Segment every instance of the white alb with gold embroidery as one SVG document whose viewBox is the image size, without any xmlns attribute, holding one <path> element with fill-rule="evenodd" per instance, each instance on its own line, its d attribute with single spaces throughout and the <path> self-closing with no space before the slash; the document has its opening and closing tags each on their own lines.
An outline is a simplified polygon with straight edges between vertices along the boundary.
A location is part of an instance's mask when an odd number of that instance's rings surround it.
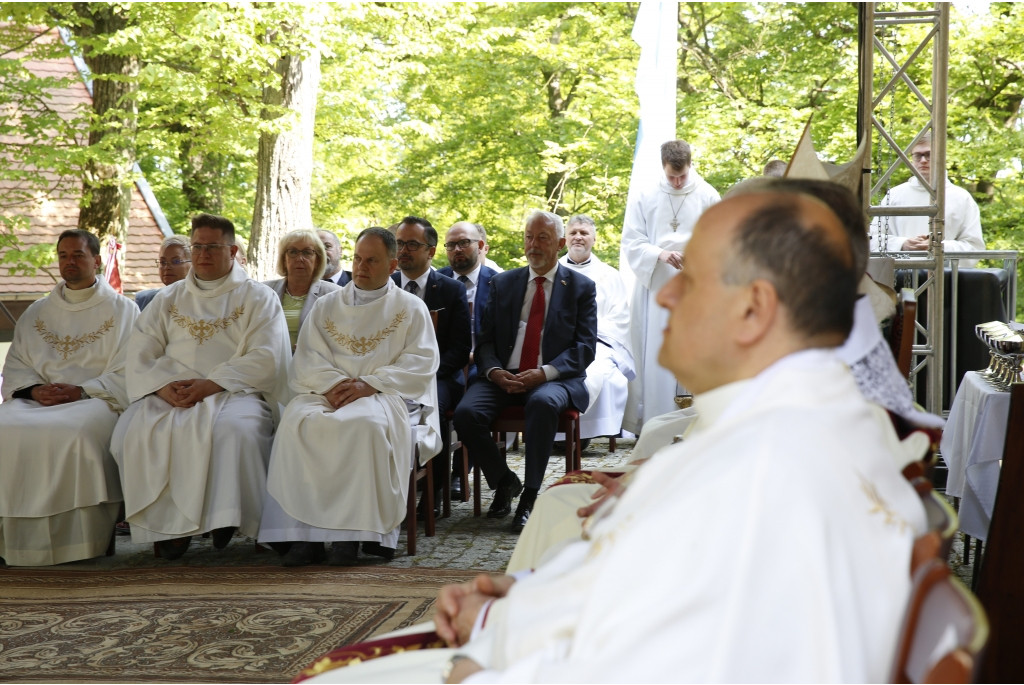
<svg viewBox="0 0 1024 685">
<path fill-rule="evenodd" d="M 127 390 L 133 403 L 123 415 L 112 438 L 111 449 L 119 465 L 126 495 L 125 506 L 134 542 L 147 542 L 198 534 L 221 527 L 237 527 L 242 535 L 255 535 L 258 527 L 278 399 L 286 394 L 286 372 L 290 343 L 280 301 L 274 291 L 248 277 L 237 265 L 225 278 L 211 282 L 198 282 L 193 274 L 159 291 L 140 317 L 127 348 Z M 174 408 L 154 394 L 173 380 L 210 379 L 225 388 L 191 408 Z"/>
<path fill-rule="evenodd" d="M 317 301 L 301 331 L 290 372 L 290 385 L 296 395 L 284 412 L 275 441 L 268 479 L 268 497 L 259 540 L 367 540 L 395 547 L 398 526 L 405 515 L 413 444 L 418 444 L 421 464 L 440 451 L 440 438 L 435 379 L 440 357 L 429 314 L 422 300 L 389 282 L 379 291 L 359 291 L 353 283 Z M 322 395 L 346 378 L 363 380 L 378 392 L 334 411 Z"/>
<path fill-rule="evenodd" d="M 49 565 L 98 556 L 105 550 L 122 495 L 117 470 L 108 448 L 118 414 L 127 404 L 123 373 L 125 348 L 139 310 L 132 301 L 117 294 L 105 281 L 100 280 L 86 291 L 67 291 L 90 296 L 73 303 L 63 297 L 64 283 L 59 283 L 47 297 L 32 304 L 19 320 L 3 371 L 3 402 L 0 406 L 0 434 L 3 438 L 0 481 L 0 554 L 10 565 Z M 58 382 L 80 386 L 90 398 L 47 408 L 32 400 L 12 399 L 13 392 L 35 385 Z"/>
</svg>

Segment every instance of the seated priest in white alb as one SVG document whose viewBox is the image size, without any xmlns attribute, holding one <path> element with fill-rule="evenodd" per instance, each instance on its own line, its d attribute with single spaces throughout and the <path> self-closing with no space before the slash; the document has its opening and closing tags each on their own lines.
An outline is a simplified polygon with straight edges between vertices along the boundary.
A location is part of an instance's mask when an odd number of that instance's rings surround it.
<svg viewBox="0 0 1024 685">
<path fill-rule="evenodd" d="M 837 357 L 850 367 L 858 387 L 866 399 L 876 403 L 915 424 L 928 427 L 942 427 L 942 418 L 914 409 L 907 381 L 899 372 L 887 342 L 882 339 L 867 296 L 861 295 L 855 305 L 853 326 L 844 344 L 837 349 Z M 536 567 L 563 546 L 582 535 L 581 524 L 599 498 L 607 496 L 609 488 L 618 488 L 614 483 L 570 483 L 551 488 L 538 498 L 537 507 L 517 543 L 507 569 L 511 573 Z M 868 239 L 865 229 L 867 221 L 860 204 L 850 191 L 832 182 L 808 179 L 790 179 L 780 182 L 769 179 L 752 179 L 741 183 L 726 193 L 726 197 L 756 190 L 769 190 L 777 186 L 810 194 L 828 205 L 841 221 L 851 243 L 856 273 L 864 273 L 868 258 Z M 631 456 L 631 464 L 614 470 L 628 472 L 659 449 L 682 437 L 697 415 L 694 409 L 683 409 L 660 416 L 645 424 Z M 913 433 L 894 447 L 900 456 L 899 466 L 921 459 L 931 440 L 923 433 Z M 880 416 L 882 422 L 889 423 L 887 416 Z M 594 479 L 606 480 L 596 474 Z"/>
<path fill-rule="evenodd" d="M 100 245 L 97 237 L 83 230 L 64 230 L 56 244 L 61 279 L 48 296 L 33 303 L 18 320 L 4 367 L 0 421 L 0 557 L 10 565 L 52 565 L 98 556 L 108 548 L 122 497 L 116 466 L 109 452 L 110 437 L 120 413 L 127 404 L 123 376 L 124 352 L 138 309 L 130 300 L 116 293 L 104 280 L 95 277 L 100 265 Z"/>
<path fill-rule="evenodd" d="M 290 373 L 290 384 L 295 396 L 284 411 L 274 445 L 259 541 L 271 543 L 290 543 L 282 561 L 285 566 L 298 566 L 326 561 L 332 565 L 346 566 L 355 564 L 361 542 L 363 551 L 390 560 L 394 555 L 406 506 L 415 447 L 422 464 L 442 448 L 434 378 L 440 362 L 430 314 L 423 300 L 397 286 L 389 276 L 397 267 L 396 238 L 384 228 L 364 229 L 356 240 L 351 283 L 316 302 L 300 334 Z M 324 542 L 332 542 L 328 557 Z"/>
<path fill-rule="evenodd" d="M 858 277 L 850 244 L 838 219 L 825 205 L 810 196 L 777 190 L 736 196 L 709 208 L 697 223 L 678 274 L 659 291 L 657 302 L 670 312 L 659 359 L 694 395 L 699 417 L 686 440 L 658 452 L 638 470 L 621 497 L 607 501 L 588 522 L 587 535 L 523 579 L 487 577 L 442 589 L 438 602 L 437 633 L 455 648 L 407 652 L 324 673 L 319 681 L 371 682 L 381 670 L 393 682 L 461 682 L 881 682 L 888 674 L 910 585 L 910 559 L 915 535 L 926 526 L 920 498 L 901 473 L 891 448 L 895 431 L 878 417 L 883 410 L 863 399 L 848 368 L 834 354 L 851 329 Z M 693 548 L 704 550 L 699 564 L 689 563 Z M 664 544 L 668 521 L 671 525 L 671 544 Z"/>
<path fill-rule="evenodd" d="M 630 347 L 629 318 L 629 295 L 618 271 L 598 258 L 592 251 L 596 241 L 596 228 L 593 219 L 586 215 L 578 215 L 569 219 L 566 229 L 568 251 L 559 261 L 568 267 L 588 277 L 595 282 L 598 312 L 595 360 L 587 366 L 585 383 L 590 399 L 588 408 L 581 418 L 581 438 L 586 439 L 599 436 L 616 436 L 620 434 L 628 392 L 628 382 L 635 377 L 634 362 Z"/>
<path fill-rule="evenodd" d="M 214 548 L 226 547 L 236 529 L 243 535 L 256 536 L 259 525 L 278 400 L 287 390 L 285 375 L 291 347 L 280 302 L 274 291 L 251 279 L 235 260 L 234 225 L 226 218 L 202 213 L 191 220 L 192 269 L 187 277 L 159 291 L 140 317 L 128 345 L 126 376 L 128 393 L 132 403 L 118 422 L 111 444 L 125 494 L 125 513 L 134 543 L 155 542 L 160 556 L 173 560 L 185 553 L 193 536 L 211 532 Z"/>
</svg>

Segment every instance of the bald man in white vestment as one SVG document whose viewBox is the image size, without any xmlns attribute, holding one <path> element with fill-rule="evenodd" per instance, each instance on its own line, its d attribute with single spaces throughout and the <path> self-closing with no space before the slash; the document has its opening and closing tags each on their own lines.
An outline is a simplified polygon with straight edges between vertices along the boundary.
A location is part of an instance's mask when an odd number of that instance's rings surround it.
<svg viewBox="0 0 1024 685">
<path fill-rule="evenodd" d="M 405 515 L 414 445 L 418 443 L 420 462 L 425 462 L 442 448 L 435 379 L 440 357 L 428 309 L 421 298 L 398 287 L 390 277 L 397 265 L 395 236 L 382 228 L 363 230 L 356 242 L 351 283 L 315 304 L 297 342 L 290 382 L 296 396 L 285 410 L 274 445 L 268 481 L 268 494 L 259 536 L 260 541 L 291 544 L 284 557 L 284 566 L 299 566 L 327 560 L 332 565 L 353 565 L 361 542 L 363 551 L 390 560 L 394 555 L 401 523 Z M 329 556 L 323 543 L 332 541 Z"/>
<path fill-rule="evenodd" d="M 277 293 L 249 277 L 235 259 L 234 225 L 224 217 L 202 214 L 192 219 L 192 270 L 186 278 L 161 290 L 141 315 L 129 343 L 126 368 L 127 388 L 132 403 L 119 422 L 110 446 L 119 466 L 125 495 L 125 513 L 134 542 L 155 542 L 161 557 L 174 560 L 184 554 L 192 537 L 211 531 L 214 547 L 225 547 L 236 530 L 251 537 L 258 532 L 278 401 L 286 392 L 286 371 L 291 349 L 285 320 Z"/>
<path fill-rule="evenodd" d="M 436 621 L 438 634 L 456 648 L 429 655 L 397 655 L 326 673 L 320 680 L 372 681 L 376 670 L 394 671 L 407 659 L 417 670 L 406 682 L 436 682 L 441 671 L 450 682 L 560 682 L 882 681 L 887 675 L 910 586 L 910 559 L 914 536 L 926 525 L 919 497 L 900 472 L 891 448 L 895 434 L 877 415 L 883 410 L 863 399 L 849 371 L 833 351 L 850 333 L 857 282 L 850 246 L 835 215 L 817 199 L 795 193 L 776 191 L 737 196 L 713 207 L 699 220 L 679 273 L 660 291 L 658 300 L 670 313 L 659 360 L 694 392 L 699 420 L 685 441 L 656 453 L 636 474 L 620 498 L 607 501 L 588 522 L 587 535 L 524 579 L 485 577 L 441 590 Z M 692 549 L 702 549 L 701 563 L 691 563 Z"/>
<path fill-rule="evenodd" d="M 665 178 L 655 187 L 641 194 L 627 206 L 621 241 L 622 258 L 634 275 L 635 281 L 630 308 L 630 322 L 632 351 L 636 364 L 636 376 L 629 384 L 629 396 L 623 427 L 639 435 L 645 420 L 677 409 L 674 399 L 679 390 L 676 379 L 657 363 L 662 331 L 667 320 L 666 313 L 657 305 L 655 298 L 661 287 L 677 273 L 695 224 L 703 212 L 720 199 L 718 192 L 699 176 L 692 167 L 691 150 L 686 141 L 676 140 L 662 144 L 661 155 Z"/>
<path fill-rule="evenodd" d="M 51 565 L 99 556 L 107 549 L 122 497 L 116 466 L 109 452 L 110 437 L 120 413 L 127 404 L 123 374 L 125 347 L 139 309 L 95 275 L 100 265 L 99 239 L 84 230 L 67 230 L 56 242 L 61 279 L 48 296 L 33 303 L 18 320 L 3 370 L 3 401 L 0 413 L 0 556 L 10 565 Z"/>
<path fill-rule="evenodd" d="M 590 278 L 596 283 L 597 315 L 597 342 L 594 361 L 587 366 L 585 382 L 591 403 L 581 417 L 581 435 L 583 439 L 620 433 L 628 394 L 628 382 L 636 376 L 629 334 L 629 295 L 618 271 L 592 253 L 596 240 L 596 225 L 588 215 L 576 215 L 566 223 L 566 243 L 569 251 L 558 260 L 561 264 Z M 555 440 L 561 440 L 565 437 L 559 434 Z"/>
</svg>

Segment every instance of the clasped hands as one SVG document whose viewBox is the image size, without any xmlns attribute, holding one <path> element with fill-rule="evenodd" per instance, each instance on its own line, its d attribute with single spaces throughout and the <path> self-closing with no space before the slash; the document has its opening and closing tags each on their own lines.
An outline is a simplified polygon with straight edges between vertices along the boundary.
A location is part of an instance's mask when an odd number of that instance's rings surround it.
<svg viewBox="0 0 1024 685">
<path fill-rule="evenodd" d="M 547 377 L 542 369 L 530 369 L 514 374 L 504 369 L 497 368 L 489 374 L 488 379 L 508 394 L 517 394 L 524 393 L 537 387 L 546 381 Z"/>
<path fill-rule="evenodd" d="M 78 386 L 65 383 L 50 383 L 36 386 L 30 391 L 31 398 L 35 401 L 44 406 L 53 406 L 65 403 L 75 402 L 82 399 L 81 388 Z"/>
<path fill-rule="evenodd" d="M 174 381 L 157 390 L 156 395 L 175 408 L 191 408 L 209 396 L 225 389 L 215 382 L 207 379 L 190 379 L 188 380 Z"/>
<path fill-rule="evenodd" d="M 658 260 L 668 264 L 678 270 L 682 268 L 682 253 L 678 251 L 663 250 L 659 255 Z"/>
<path fill-rule="evenodd" d="M 515 577 L 504 575 L 496 576 L 481 574 L 466 583 L 446 585 L 440 590 L 436 604 L 434 620 L 436 633 L 450 647 L 459 647 L 468 642 L 479 613 L 488 601 L 504 597 L 515 582 Z"/>
<path fill-rule="evenodd" d="M 331 406 L 335 409 L 345 406 L 363 397 L 371 396 L 377 392 L 374 388 L 365 382 L 357 379 L 346 378 L 333 386 L 323 395 Z"/>
</svg>

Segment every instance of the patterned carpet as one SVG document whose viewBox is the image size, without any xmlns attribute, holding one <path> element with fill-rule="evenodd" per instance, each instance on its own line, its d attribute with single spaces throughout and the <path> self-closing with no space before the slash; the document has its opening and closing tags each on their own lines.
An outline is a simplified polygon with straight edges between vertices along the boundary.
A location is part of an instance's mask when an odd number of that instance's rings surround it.
<svg viewBox="0 0 1024 685">
<path fill-rule="evenodd" d="M 437 589 L 445 583 L 460 582 L 474 575 L 472 571 L 382 567 L 341 569 L 217 568 L 128 569 L 110 572 L 12 569 L 0 572 L 0 682 L 287 682 L 318 655 L 337 647 L 429 619 Z"/>
</svg>

